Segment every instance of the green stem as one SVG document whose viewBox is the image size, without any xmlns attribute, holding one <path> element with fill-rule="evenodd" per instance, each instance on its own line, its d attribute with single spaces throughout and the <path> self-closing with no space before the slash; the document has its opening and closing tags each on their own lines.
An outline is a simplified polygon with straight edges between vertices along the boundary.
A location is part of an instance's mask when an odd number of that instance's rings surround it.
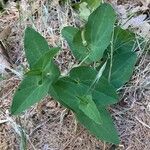
<svg viewBox="0 0 150 150">
<path fill-rule="evenodd" d="M 114 28 L 113 30 L 111 42 L 111 48 L 110 61 L 110 68 L 109 73 L 108 80 L 110 83 L 111 78 L 112 68 L 113 63 L 112 65 L 113 59 L 113 51 L 114 51 L 113 47 L 114 33 Z"/>
</svg>

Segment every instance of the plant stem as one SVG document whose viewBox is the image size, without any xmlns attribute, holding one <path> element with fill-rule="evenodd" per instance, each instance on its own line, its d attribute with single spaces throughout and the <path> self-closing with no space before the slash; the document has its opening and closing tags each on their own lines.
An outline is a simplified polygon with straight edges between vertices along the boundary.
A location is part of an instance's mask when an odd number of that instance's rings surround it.
<svg viewBox="0 0 150 150">
<path fill-rule="evenodd" d="M 114 28 L 113 30 L 111 42 L 111 48 L 110 61 L 110 66 L 109 73 L 108 80 L 110 83 L 111 78 L 112 68 L 113 63 L 112 65 L 113 59 L 113 51 L 114 51 L 113 47 L 114 33 Z"/>
</svg>

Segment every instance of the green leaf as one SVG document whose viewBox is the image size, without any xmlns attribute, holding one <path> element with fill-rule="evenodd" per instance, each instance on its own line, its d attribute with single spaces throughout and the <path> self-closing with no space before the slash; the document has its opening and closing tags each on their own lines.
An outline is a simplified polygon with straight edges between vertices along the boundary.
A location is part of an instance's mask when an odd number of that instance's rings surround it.
<svg viewBox="0 0 150 150">
<path fill-rule="evenodd" d="M 73 54 L 76 58 L 77 59 L 80 61 L 83 61 L 85 58 L 85 63 L 92 63 L 92 62 L 89 58 L 90 54 L 90 50 L 88 49 L 86 41 L 85 42 L 83 38 L 84 34 L 84 31 L 79 30 L 76 34 L 73 40 L 73 48 L 71 50 Z"/>
<path fill-rule="evenodd" d="M 87 6 L 93 10 L 94 9 L 95 9 L 100 5 L 101 1 L 102 0 L 81 0 L 81 2 L 85 2 L 89 5 Z"/>
<path fill-rule="evenodd" d="M 117 53 L 121 54 L 122 53 L 130 52 L 134 50 L 135 46 L 137 46 L 136 41 L 135 34 L 129 31 L 130 30 L 125 30 L 118 26 L 119 27 L 115 27 L 114 34 L 114 38 L 113 42 L 114 46 L 114 52 Z"/>
<path fill-rule="evenodd" d="M 100 118 L 99 113 L 95 104 L 92 100 L 91 97 L 86 96 L 88 95 L 84 95 L 87 94 L 86 91 L 87 90 L 86 87 L 82 86 L 81 86 L 68 77 L 65 77 L 60 79 L 52 86 L 50 88 L 50 92 L 49 92 L 52 97 L 53 97 L 63 105 L 68 108 L 75 112 L 80 109 L 84 114 L 88 116 L 96 122 L 100 122 Z"/>
<path fill-rule="evenodd" d="M 14 115 L 18 114 L 24 111 L 28 108 L 34 104 L 39 101 L 46 96 L 49 90 L 50 85 L 57 80 L 60 75 L 60 73 L 58 67 L 54 64 L 52 60 L 49 60 L 49 61 L 43 70 L 39 71 L 33 70 L 29 71 L 24 79 L 21 83 L 19 87 L 14 96 L 11 108 L 11 113 Z M 38 67 L 38 63 L 40 65 L 44 63 L 40 61 L 36 64 Z M 46 55 L 45 57 L 47 57 Z"/>
<path fill-rule="evenodd" d="M 83 85 L 78 84 L 68 77 L 64 77 L 66 78 L 62 78 L 55 83 L 50 89 L 50 94 L 55 98 L 63 105 L 72 110 L 75 112 L 80 109 L 81 111 L 95 122 L 100 124 L 101 119 L 100 116 L 99 112 L 97 108 L 97 107 L 92 99 L 92 95 L 88 95 L 89 93 L 87 95 L 87 87 Z"/>
<path fill-rule="evenodd" d="M 66 77 L 59 79 L 52 87 L 51 85 L 50 91 L 50 95 L 52 96 L 60 102 L 61 104 L 70 109 L 74 111 L 79 121 L 93 134 L 99 139 L 105 140 L 112 143 L 117 144 L 119 143 L 118 136 L 116 131 L 113 125 L 111 118 L 107 112 L 104 108 L 99 109 L 99 112 L 97 108 L 97 107 L 92 100 L 92 97 L 86 93 L 87 87 L 83 86 L 80 84 L 74 81 L 68 77 Z"/>
<path fill-rule="evenodd" d="M 130 30 L 125 30 L 118 26 L 114 28 L 114 32 L 113 45 L 113 55 L 117 54 L 121 54 L 129 52 L 135 51 L 135 50 L 138 46 L 136 40 L 135 34 L 129 31 Z M 108 56 L 108 52 L 110 56 L 111 51 L 110 53 L 111 49 L 111 45 L 109 45 L 108 49 L 107 47 L 107 52 L 106 50 L 103 58 L 105 57 L 106 60 Z"/>
<path fill-rule="evenodd" d="M 102 4 L 90 15 L 87 23 L 84 29 L 80 30 L 73 28 L 68 27 L 63 29 L 62 32 L 62 34 L 67 41 L 72 51 L 74 56 L 80 61 L 81 61 L 86 58 L 85 63 L 91 64 L 89 63 L 95 62 L 101 59 L 105 50 L 109 46 L 113 29 L 116 18 L 116 16 L 115 12 L 111 6 L 112 5 L 106 4 Z"/>
<path fill-rule="evenodd" d="M 65 38 L 69 45 L 72 50 L 74 48 L 73 43 L 73 41 L 74 37 L 79 30 L 79 29 L 74 27 L 68 26 L 67 26 L 63 28 L 61 32 L 62 36 Z"/>
<path fill-rule="evenodd" d="M 101 119 L 101 124 L 99 124 L 95 122 L 90 118 L 87 116 L 81 111 L 75 113 L 77 118 L 81 124 L 89 130 L 89 132 L 96 136 L 97 138 L 114 144 L 119 144 L 119 138 L 116 130 L 114 126 L 110 115 L 105 108 L 101 107 L 99 107 L 99 111 Z"/>
<path fill-rule="evenodd" d="M 110 83 L 117 89 L 124 85 L 130 78 L 133 72 L 133 70 L 137 60 L 137 56 L 135 52 L 125 52 L 127 53 L 119 54 L 114 55 L 113 59 L 111 72 Z M 110 60 L 107 65 L 103 75 L 107 78 L 108 78 L 110 69 Z"/>
<path fill-rule="evenodd" d="M 70 73 L 71 78 L 79 82 L 83 82 L 90 81 L 91 82 L 90 85 L 92 83 L 96 76 L 98 72 L 94 69 L 92 67 L 82 66 L 78 66 L 80 67 L 76 67 L 71 70 Z"/>
<path fill-rule="evenodd" d="M 24 47 L 27 59 L 30 66 L 31 69 L 43 55 L 49 51 L 49 47 L 47 41 L 37 32 L 33 29 L 29 27 L 27 27 L 25 31 L 24 43 Z"/>
<path fill-rule="evenodd" d="M 130 78 L 133 72 L 134 67 L 137 60 L 137 57 L 135 52 L 133 52 L 137 46 L 136 39 L 134 33 L 129 32 L 131 31 L 121 29 L 120 27 L 115 27 L 114 33 L 113 48 L 113 59 L 111 72 L 110 83 L 117 89 L 124 85 Z M 110 59 L 107 64 L 106 68 L 104 72 L 104 76 L 107 78 L 108 78 L 110 70 Z M 107 53 L 109 52 L 110 54 L 110 46 L 107 52 Z M 105 54 L 106 60 L 108 55 L 109 54 Z M 100 65 L 99 67 L 101 67 Z"/>
<path fill-rule="evenodd" d="M 89 16 L 91 13 L 90 9 L 86 6 L 89 5 L 85 2 L 84 2 L 80 4 L 79 5 L 79 14 L 80 18 L 81 18 L 86 21 L 87 21 Z"/>
<path fill-rule="evenodd" d="M 79 103 L 77 103 L 79 97 L 82 97 L 90 93 L 92 94 L 92 98 L 96 105 L 99 106 L 107 106 L 118 102 L 118 97 L 115 90 L 113 86 L 108 83 L 107 79 L 106 79 L 103 77 L 101 77 L 99 81 L 93 86 L 91 86 L 98 72 L 95 70 L 89 67 L 79 67 L 71 70 L 70 75 L 71 76 L 59 79 L 56 83 L 54 83 L 50 89 L 50 95 L 56 99 L 63 105 L 65 105 L 68 109 L 68 107 L 74 111 L 79 108 L 78 107 Z"/>
<path fill-rule="evenodd" d="M 87 90 L 92 93 L 92 97 L 97 106 L 106 106 L 117 103 L 118 101 L 118 97 L 114 88 L 112 85 L 110 85 L 105 77 L 101 77 L 95 84 L 94 82 L 98 74 L 98 72 L 90 67 L 81 66 L 81 67 L 74 68 L 70 71 L 70 75 L 71 79 L 72 79 L 80 85 L 82 86 L 82 85 L 86 86 Z"/>
<path fill-rule="evenodd" d="M 68 77 L 65 77 L 61 78 L 55 83 L 50 87 L 50 95 L 60 102 L 63 106 L 64 105 L 68 108 L 74 111 L 77 111 L 75 110 L 79 109 L 79 103 L 80 101 L 78 97 L 81 97 L 85 95 L 86 89 L 84 86 L 81 86 Z"/>
<path fill-rule="evenodd" d="M 11 114 L 15 115 L 19 114 L 24 111 L 31 106 L 42 99 L 42 98 L 46 96 L 49 89 L 49 85 L 48 81 L 50 80 L 42 80 L 41 76 L 28 76 L 24 78 L 14 96 L 11 108 Z"/>
<path fill-rule="evenodd" d="M 86 50 L 87 52 L 86 46 L 85 48 L 82 44 L 81 34 L 77 32 L 80 30 L 78 29 L 73 27 L 67 26 L 68 27 L 64 27 L 61 32 L 62 36 L 64 37 L 69 45 L 70 48 L 74 56 L 80 61 L 82 61 L 85 57 L 87 55 Z M 76 42 L 74 42 L 74 38 L 77 33 L 77 37 L 76 35 L 78 41 Z M 79 50 L 80 48 L 80 52 Z"/>
<path fill-rule="evenodd" d="M 81 1 L 74 4 L 72 4 L 73 8 L 77 9 L 81 10 L 80 9 L 83 5 L 87 5 L 87 8 L 91 11 L 95 10 L 100 4 L 101 2 L 101 0 L 79 0 Z M 84 11 L 83 10 L 83 12 L 84 12 Z M 85 11 L 85 13 L 86 13 L 86 12 Z"/>
<path fill-rule="evenodd" d="M 113 30 L 115 21 L 116 21 L 116 14 L 114 10 L 110 4 L 105 3 L 103 4 L 102 4 L 90 15 L 87 23 L 85 27 L 85 32 L 84 34 L 85 40 L 87 44 L 88 49 L 90 50 L 90 54 L 89 58 L 94 62 L 100 60 L 102 57 L 104 52 L 109 45 L 110 43 Z"/>
<path fill-rule="evenodd" d="M 50 61 L 51 60 L 52 60 L 54 56 L 58 53 L 59 49 L 60 48 L 50 48 L 49 51 L 42 55 L 37 61 L 33 67 L 35 69 L 39 69 L 43 70 Z"/>
<path fill-rule="evenodd" d="M 86 47 L 83 45 L 81 35 L 81 31 L 78 29 L 73 27 L 67 26 L 69 27 L 65 27 L 63 28 L 61 33 L 68 43 L 71 50 L 74 56 L 80 61 L 84 60 L 85 58 L 89 53 Z M 90 61 L 87 57 L 87 60 Z"/>
<path fill-rule="evenodd" d="M 79 108 L 82 112 L 92 120 L 98 124 L 101 124 L 101 119 L 100 114 L 98 110 L 96 105 L 92 99 L 92 96 L 90 95 L 85 95 L 81 97 L 78 97 L 80 101 Z"/>
<path fill-rule="evenodd" d="M 57 80 L 60 75 L 60 72 L 58 68 L 52 60 L 54 56 L 59 50 L 59 48 L 52 48 L 50 49 L 45 39 L 37 32 L 31 28 L 28 27 L 25 32 L 25 36 L 24 43 L 26 55 L 30 66 L 30 71 L 26 73 L 26 75 L 24 79 L 21 83 L 19 87 L 14 96 L 11 108 L 11 113 L 15 115 L 20 113 L 39 101 L 44 97 L 46 96 L 49 90 L 50 85 Z"/>
</svg>

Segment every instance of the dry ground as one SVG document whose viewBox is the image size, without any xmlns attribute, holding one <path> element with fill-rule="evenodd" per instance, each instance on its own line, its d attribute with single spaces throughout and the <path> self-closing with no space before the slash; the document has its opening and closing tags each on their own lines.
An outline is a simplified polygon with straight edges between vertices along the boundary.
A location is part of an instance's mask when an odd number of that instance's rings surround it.
<svg viewBox="0 0 150 150">
<path fill-rule="evenodd" d="M 56 60 L 63 72 L 66 72 L 75 62 L 69 51 L 66 43 L 60 35 L 60 32 L 63 27 L 67 25 L 80 26 L 82 23 L 76 14 L 69 5 L 59 6 L 57 0 L 53 0 L 50 4 L 45 0 L 38 0 L 35 2 L 23 0 L 18 4 L 14 2 L 9 2 L 5 10 L 0 17 L 0 33 L 5 30 L 5 40 L 3 40 L 3 45 L 7 51 L 8 59 L 11 64 L 12 68 L 6 71 L 6 73 L 0 79 L 0 150 L 18 150 L 21 146 L 25 144 L 25 133 L 27 140 L 27 149 L 30 150 L 105 150 L 111 150 L 115 149 L 124 150 L 150 150 L 150 56 L 149 45 L 145 43 L 145 50 L 139 46 L 138 56 L 139 54 L 139 60 L 135 68 L 134 74 L 129 83 L 124 86 L 120 91 L 120 96 L 121 102 L 110 109 L 121 138 L 121 144 L 117 147 L 108 144 L 95 139 L 95 137 L 91 136 L 86 130 L 79 125 L 76 126 L 76 121 L 72 112 L 68 112 L 57 103 L 48 97 L 39 104 L 29 110 L 21 117 L 14 117 L 10 116 L 9 111 L 10 105 L 12 100 L 12 96 L 20 81 L 23 73 L 27 67 L 27 63 L 24 57 L 23 46 L 23 31 L 27 25 L 32 25 L 47 39 L 50 45 L 54 46 L 61 45 L 63 49 L 60 53 Z M 128 18 L 128 14 L 132 12 L 139 15 L 144 14 L 148 17 L 149 9 L 148 1 L 133 1 L 131 0 L 121 1 L 110 1 L 118 12 L 119 19 L 123 21 Z M 134 32 L 138 33 L 144 36 L 147 32 L 149 21 L 140 23 L 138 27 L 136 27 L 130 22 L 130 26 Z"/>
</svg>

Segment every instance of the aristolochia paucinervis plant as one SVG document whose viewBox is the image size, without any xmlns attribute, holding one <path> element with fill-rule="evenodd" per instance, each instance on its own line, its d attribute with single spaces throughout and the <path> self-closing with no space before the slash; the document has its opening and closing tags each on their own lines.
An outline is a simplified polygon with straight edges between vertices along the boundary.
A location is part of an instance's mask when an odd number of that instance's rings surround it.
<svg viewBox="0 0 150 150">
<path fill-rule="evenodd" d="M 89 17 L 87 22 L 84 27 L 80 28 L 81 29 L 68 26 L 63 28 L 62 32 L 62 36 L 66 39 L 73 54 L 79 63 L 78 67 L 73 67 L 66 76 L 62 76 L 58 67 L 54 62 L 53 58 L 58 52 L 60 48 L 50 48 L 47 42 L 40 34 L 28 26 L 25 31 L 24 44 L 25 53 L 29 64 L 29 71 L 25 73 L 24 78 L 14 96 L 11 108 L 11 114 L 18 115 L 34 104 L 38 102 L 48 94 L 51 96 L 61 104 L 67 108 L 73 111 L 78 121 L 94 135 L 99 139 L 115 144 L 119 144 L 119 138 L 107 108 L 113 104 L 118 103 L 119 99 L 116 91 L 127 82 L 132 74 L 137 58 L 136 54 L 134 50 L 136 46 L 134 34 L 122 29 L 118 26 L 115 26 L 116 20 L 116 15 L 111 5 L 104 3 L 99 6 Z"/>
</svg>

